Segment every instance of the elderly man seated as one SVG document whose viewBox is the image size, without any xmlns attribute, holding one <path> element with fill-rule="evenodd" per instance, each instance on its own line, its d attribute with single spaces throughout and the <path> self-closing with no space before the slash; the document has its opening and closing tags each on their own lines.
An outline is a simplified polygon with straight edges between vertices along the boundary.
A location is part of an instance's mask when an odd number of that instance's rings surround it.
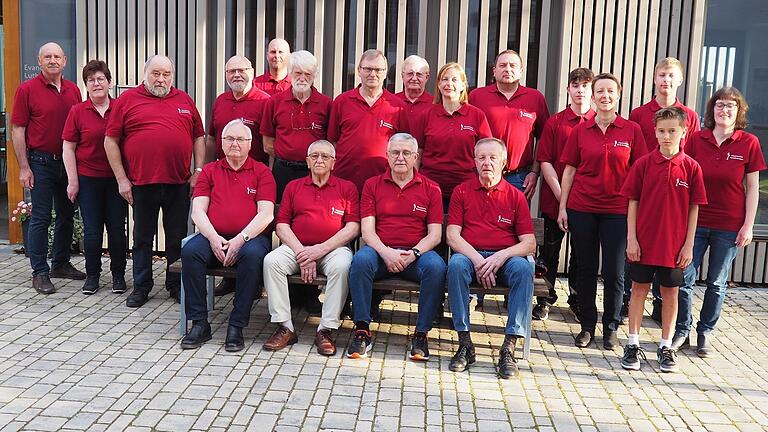
<svg viewBox="0 0 768 432">
<path fill-rule="evenodd" d="M 418 155 L 417 141 L 408 133 L 397 133 L 390 138 L 387 147 L 388 171 L 365 181 L 361 201 L 361 226 L 363 239 L 366 244 L 354 256 L 349 276 L 356 330 L 346 354 L 351 358 L 366 357 L 371 347 L 372 336 L 370 331 L 372 290 L 375 280 L 393 276 L 397 276 L 420 283 L 416 330 L 411 342 L 411 359 L 425 361 L 429 358 L 427 333 L 431 330 L 433 318 L 443 298 L 446 267 L 445 261 L 432 249 L 440 243 L 443 218 L 441 191 L 437 184 L 418 173 L 415 166 Z"/>
<path fill-rule="evenodd" d="M 514 351 L 517 339 L 525 337 L 525 325 L 533 290 L 533 265 L 525 257 L 534 253 L 536 244 L 532 221 L 525 195 L 502 178 L 502 170 L 507 158 L 506 145 L 495 137 L 478 140 L 474 148 L 475 163 L 479 178 L 466 181 L 454 189 L 450 203 L 446 233 L 448 244 L 454 252 L 449 261 L 447 274 L 449 299 L 454 327 L 459 337 L 459 348 L 448 366 L 452 371 L 464 371 L 470 364 L 475 362 L 475 350 L 470 336 L 469 287 L 474 279 L 486 288 L 496 286 L 498 281 L 501 285 L 509 288 L 508 315 L 504 341 L 499 354 L 499 374 L 503 379 L 517 375 L 518 370 L 514 357 Z"/>
<path fill-rule="evenodd" d="M 299 272 L 304 283 L 312 283 L 319 271 L 327 277 L 322 314 L 315 338 L 318 353 L 327 356 L 335 355 L 337 350 L 330 332 L 340 327 L 340 314 L 348 293 L 348 274 L 353 255 L 347 244 L 359 235 L 359 200 L 356 187 L 352 182 L 334 177 L 332 173 L 335 161 L 335 150 L 333 145 L 325 140 L 317 140 L 308 147 L 306 160 L 311 172 L 309 176 L 289 182 L 284 193 L 277 220 L 276 233 L 283 244 L 266 256 L 264 263 L 264 281 L 267 292 L 271 321 L 279 324 L 275 332 L 262 346 L 267 350 L 278 350 L 298 341 L 292 321 L 287 276 Z"/>
<path fill-rule="evenodd" d="M 244 347 L 242 329 L 248 325 L 252 305 L 261 282 L 263 258 L 271 250 L 271 240 L 268 228 L 274 217 L 275 182 L 268 168 L 248 156 L 252 138 L 251 130 L 238 118 L 228 123 L 222 130 L 222 146 L 226 157 L 203 167 L 194 190 L 191 217 L 201 234 L 190 239 L 182 249 L 181 258 L 183 266 L 182 278 L 186 299 L 185 304 L 187 317 L 193 321 L 193 325 L 181 342 L 181 349 L 194 349 L 211 339 L 211 329 L 207 319 L 206 286 L 206 269 L 210 266 L 234 266 L 237 271 L 236 288 L 225 343 L 226 351 L 241 351 Z"/>
</svg>

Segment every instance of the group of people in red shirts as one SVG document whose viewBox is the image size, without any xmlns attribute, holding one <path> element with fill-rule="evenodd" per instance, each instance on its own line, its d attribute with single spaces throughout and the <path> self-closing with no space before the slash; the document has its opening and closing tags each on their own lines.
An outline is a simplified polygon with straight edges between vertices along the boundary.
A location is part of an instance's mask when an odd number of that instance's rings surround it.
<svg viewBox="0 0 768 432">
<path fill-rule="evenodd" d="M 500 377 L 515 376 L 514 345 L 524 334 L 529 288 L 524 276 L 533 268 L 523 258 L 535 249 L 528 205 L 542 176 L 540 204 L 546 235 L 540 255 L 548 270 L 549 296 L 537 299 L 533 318 L 545 320 L 557 298 L 555 283 L 564 232 L 572 234 L 568 302 L 582 328 L 574 342 L 580 348 L 592 344 L 597 324 L 597 275 L 604 277 L 602 330 L 604 348 L 618 348 L 617 330 L 628 315 L 629 335 L 621 366 L 639 370 L 639 330 L 646 296 L 652 284 L 662 331 L 658 354 L 661 371 L 676 371 L 675 351 L 690 343 L 692 289 L 706 250 L 710 250 L 706 292 L 697 329 L 696 353 L 704 357 L 711 351 L 707 338 L 718 320 L 735 251 L 751 241 L 758 198 L 758 175 L 765 165 L 759 141 L 745 130 L 748 103 L 735 87 L 720 88 L 708 101 L 701 131 L 698 116 L 675 97 L 683 79 L 683 65 L 673 57 L 661 60 L 654 69 L 655 98 L 623 118 L 616 112 L 623 87 L 617 77 L 577 67 L 568 76 L 569 106 L 551 117 L 542 93 L 519 83 L 525 70 L 521 57 L 510 49 L 497 54 L 493 68 L 494 83 L 470 92 L 463 66 L 447 62 L 437 73 L 434 96 L 424 90 L 431 74 L 427 61 L 415 55 L 406 58 L 401 69 L 404 90 L 394 95 L 384 88 L 389 62 L 379 50 L 364 51 L 356 67 L 361 84 L 331 99 L 313 87 L 318 61 L 309 51 L 291 52 L 286 40 L 273 39 L 267 49 L 268 71 L 257 78 L 249 59 L 235 55 L 224 65 L 227 90 L 214 101 L 207 133 L 193 99 L 173 86 L 174 64 L 159 54 L 146 60 L 143 83 L 112 99 L 112 75 L 104 61 L 90 60 L 81 73 L 89 97 L 82 102 L 78 87 L 61 76 L 67 59 L 57 43 L 44 44 L 39 53 L 40 75 L 18 87 L 11 119 L 13 140 L 23 186 L 31 190 L 33 207 L 28 246 L 34 289 L 45 295 L 56 292 L 50 278 L 84 279 L 83 294 L 94 294 L 100 289 L 102 229 L 107 228 L 113 293 L 127 292 L 125 219 L 133 206 L 133 289 L 125 301 L 129 308 L 145 305 L 153 285 L 152 250 L 161 209 L 168 263 L 182 259 L 183 275 L 169 273 L 164 281 L 171 297 L 184 302 L 193 325 L 180 346 L 194 349 L 211 338 L 203 280 L 207 265 L 237 266 L 237 278 L 222 280 L 216 294 L 236 293 L 224 348 L 242 350 L 252 304 L 262 283 L 268 291 L 271 319 L 279 325 L 264 349 L 281 349 L 299 340 L 291 321 L 290 306 L 323 311 L 314 342 L 323 356 L 337 353 L 331 330 L 338 328 L 347 293 L 351 294 L 356 333 L 346 355 L 364 358 L 372 345 L 368 324 L 376 315 L 381 298 L 370 288 L 373 280 L 397 274 L 420 282 L 419 318 L 410 349 L 413 360 L 428 360 L 427 334 L 443 300 L 446 283 L 460 345 L 450 369 L 463 370 L 475 360 L 469 334 L 469 283 L 510 285 L 508 324 L 499 367 Z M 69 263 L 74 203 L 79 204 L 85 227 L 85 274 Z M 316 292 L 290 288 L 285 277 L 298 272 L 306 283 L 324 274 L 327 278 L 325 302 L 320 306 Z M 443 213 L 448 213 L 447 244 L 455 251 L 448 263 L 433 250 L 442 242 Z M 56 215 L 51 266 L 47 261 L 47 232 L 53 208 Z M 274 204 L 283 202 L 274 228 L 283 246 L 271 252 Z M 182 245 L 191 205 L 192 220 L 201 234 Z M 355 254 L 346 246 L 361 233 L 366 245 Z"/>
</svg>

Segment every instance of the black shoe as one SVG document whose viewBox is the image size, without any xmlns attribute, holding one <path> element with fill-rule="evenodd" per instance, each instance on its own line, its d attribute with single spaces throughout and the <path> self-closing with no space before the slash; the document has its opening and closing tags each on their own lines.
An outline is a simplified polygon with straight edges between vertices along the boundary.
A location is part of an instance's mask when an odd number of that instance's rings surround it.
<svg viewBox="0 0 768 432">
<path fill-rule="evenodd" d="M 619 346 L 620 346 L 617 335 L 617 332 L 608 330 L 604 332 L 603 339 L 603 343 L 604 349 L 608 350 L 612 350 Z"/>
<path fill-rule="evenodd" d="M 174 288 L 170 288 L 168 289 L 169 297 L 174 300 L 175 303 L 180 304 L 180 289 L 181 288 L 178 287 Z"/>
<path fill-rule="evenodd" d="M 456 372 L 462 372 L 466 370 L 468 366 L 476 361 L 476 357 L 474 345 L 470 344 L 466 345 L 461 344 L 457 351 L 450 361 L 449 366 L 449 370 Z"/>
<path fill-rule="evenodd" d="M 234 293 L 236 288 L 236 280 L 229 278 L 222 278 L 222 280 L 218 283 L 214 289 L 214 296 L 222 296 L 227 294 Z"/>
<path fill-rule="evenodd" d="M 308 296 L 304 304 L 304 307 L 309 316 L 320 316 L 322 313 L 322 309 L 323 305 L 320 301 L 318 297 L 313 293 Z"/>
<path fill-rule="evenodd" d="M 99 287 L 99 275 L 89 275 L 86 279 L 84 284 L 81 290 L 84 295 L 90 295 L 94 294 L 98 291 Z"/>
<path fill-rule="evenodd" d="M 697 336 L 697 343 L 696 354 L 701 358 L 708 358 L 711 354 L 711 350 L 709 345 L 707 341 L 707 336 L 703 334 L 699 333 Z"/>
<path fill-rule="evenodd" d="M 628 345 L 624 347 L 624 353 L 621 361 L 621 365 L 623 369 L 630 370 L 640 370 L 640 357 L 647 361 L 645 354 L 641 347 L 637 345 Z"/>
<path fill-rule="evenodd" d="M 52 283 L 48 274 L 41 274 L 32 277 L 32 283 L 33 287 L 38 293 L 47 295 L 55 293 L 56 291 L 55 287 Z"/>
<path fill-rule="evenodd" d="M 660 368 L 661 371 L 666 373 L 677 372 L 678 368 L 676 361 L 676 356 L 675 351 L 670 348 L 665 346 L 666 347 L 661 347 L 657 350 L 657 354 Z"/>
<path fill-rule="evenodd" d="M 242 328 L 234 326 L 230 324 L 228 327 L 227 333 L 225 341 L 225 350 L 229 352 L 235 352 L 240 351 L 244 349 L 244 340 L 242 332 Z"/>
<path fill-rule="evenodd" d="M 369 330 L 359 329 L 355 331 L 354 337 L 349 346 L 346 354 L 348 358 L 352 358 L 354 359 L 367 357 L 372 345 L 371 342 L 372 336 Z"/>
<path fill-rule="evenodd" d="M 200 347 L 204 343 L 211 340 L 211 328 L 209 323 L 205 320 L 199 320 L 197 321 L 193 321 L 193 326 L 181 341 L 180 346 L 183 349 L 195 349 Z M 135 289 L 131 295 L 137 291 Z"/>
<path fill-rule="evenodd" d="M 582 330 L 575 338 L 575 346 L 583 348 L 589 346 L 592 342 L 594 338 L 594 331 Z"/>
<path fill-rule="evenodd" d="M 121 294 L 127 292 L 127 285 L 124 276 L 113 276 L 112 281 L 112 292 L 116 294 Z"/>
<path fill-rule="evenodd" d="M 550 307 L 548 304 L 543 303 L 539 303 L 533 308 L 532 315 L 533 320 L 539 320 L 543 321 L 548 319 Z"/>
<path fill-rule="evenodd" d="M 690 346 L 690 338 L 688 333 L 676 331 L 673 337 L 671 344 L 671 348 L 676 351 L 678 351 L 683 348 Z"/>
<path fill-rule="evenodd" d="M 516 361 L 514 357 L 514 350 L 506 347 L 503 347 L 500 351 L 500 357 L 498 367 L 499 367 L 498 374 L 500 378 L 507 379 L 514 377 L 518 375 L 518 367 Z"/>
<path fill-rule="evenodd" d="M 137 308 L 143 306 L 148 300 L 148 292 L 142 289 L 134 288 L 132 292 L 129 295 L 126 300 L 126 306 L 132 308 Z"/>
<path fill-rule="evenodd" d="M 657 324 L 661 325 L 662 304 L 662 300 L 660 299 L 653 299 L 652 306 L 651 319 L 657 323 Z"/>
<path fill-rule="evenodd" d="M 51 269 L 49 275 L 50 278 L 60 278 L 76 280 L 82 280 L 86 279 L 86 274 L 83 272 L 76 269 L 70 262 L 62 265 Z"/>
<path fill-rule="evenodd" d="M 620 312 L 620 324 L 624 325 L 628 323 L 628 312 L 629 314 L 628 307 L 628 301 L 624 301 L 622 305 Z"/>
<path fill-rule="evenodd" d="M 411 344 L 410 359 L 417 361 L 425 361 L 429 360 L 428 340 L 427 333 L 423 332 L 415 332 L 411 340 Z"/>
</svg>

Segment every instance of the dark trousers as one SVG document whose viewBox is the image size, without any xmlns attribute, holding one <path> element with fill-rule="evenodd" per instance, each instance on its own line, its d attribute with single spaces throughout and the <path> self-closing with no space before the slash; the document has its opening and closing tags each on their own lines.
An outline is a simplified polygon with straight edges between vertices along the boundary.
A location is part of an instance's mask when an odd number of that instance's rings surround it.
<svg viewBox="0 0 768 432">
<path fill-rule="evenodd" d="M 620 312 L 622 301 L 627 228 L 625 215 L 600 214 L 580 212 L 568 209 L 568 223 L 574 251 L 578 263 L 576 273 L 578 296 L 581 313 L 579 319 L 583 330 L 594 332 L 597 321 L 596 295 L 599 261 L 602 250 L 601 270 L 604 282 L 604 297 L 603 302 L 604 310 L 602 318 L 603 332 L 617 330 L 620 323 Z"/>
<path fill-rule="evenodd" d="M 277 203 L 281 202 L 283 192 L 288 183 L 296 179 L 303 178 L 310 174 L 306 163 L 304 161 L 296 162 L 275 158 L 272 170 L 273 175 L 276 181 Z"/>
<path fill-rule="evenodd" d="M 263 234 L 255 237 L 244 244 L 239 252 L 234 266 L 237 272 L 236 287 L 233 302 L 233 310 L 230 316 L 229 324 L 236 327 L 244 328 L 248 325 L 253 302 L 263 283 L 263 264 L 264 256 L 271 250 L 271 239 Z M 206 269 L 210 266 L 221 266 L 221 262 L 216 258 L 211 249 L 209 241 L 203 236 L 199 234 L 186 243 L 181 253 L 185 294 L 185 306 L 188 319 L 193 320 L 207 320 L 208 313 L 206 295 Z"/>
<path fill-rule="evenodd" d="M 78 200 L 84 225 L 84 243 L 86 267 L 86 273 L 90 276 L 98 276 L 101 272 L 102 239 L 105 225 L 108 235 L 108 248 L 110 256 L 110 268 L 112 276 L 125 276 L 127 243 L 125 225 L 128 209 L 127 201 L 119 194 L 117 183 L 114 177 L 103 178 L 99 177 L 79 176 L 79 196 Z"/>
<path fill-rule="evenodd" d="M 152 267 L 153 241 L 157 227 L 159 210 L 163 209 L 163 216 L 162 221 L 165 234 L 165 246 L 167 262 L 169 265 L 180 258 L 181 242 L 187 232 L 187 222 L 190 202 L 189 195 L 189 183 L 182 184 L 152 184 L 133 187 L 132 192 L 134 200 L 133 209 L 133 243 L 133 266 L 134 288 L 149 292 L 153 288 Z M 176 273 L 167 273 L 166 280 L 166 290 L 180 289 L 180 275 Z"/>
<path fill-rule="evenodd" d="M 562 241 L 566 233 L 560 229 L 556 221 L 542 214 L 544 221 L 544 242 L 541 251 L 540 257 L 547 266 L 548 270 L 544 277 L 551 285 L 548 297 L 537 297 L 537 302 L 540 304 L 554 305 L 558 298 L 555 288 L 555 284 L 559 263 Z M 568 304 L 573 306 L 578 303 L 575 272 L 576 264 L 576 255 L 571 250 L 569 261 L 568 269 L 569 291 Z"/>
<path fill-rule="evenodd" d="M 51 266 L 55 268 L 67 264 L 70 260 L 70 250 L 72 242 L 74 205 L 68 198 L 66 191 L 68 180 L 61 156 L 30 150 L 28 154 L 29 165 L 34 177 L 34 186 L 31 191 L 31 199 L 33 209 L 28 230 L 28 240 L 27 251 L 34 276 L 49 273 L 50 268 L 47 262 L 48 246 L 48 229 L 51 223 L 51 211 L 55 209 L 56 215 L 54 229 Z"/>
</svg>

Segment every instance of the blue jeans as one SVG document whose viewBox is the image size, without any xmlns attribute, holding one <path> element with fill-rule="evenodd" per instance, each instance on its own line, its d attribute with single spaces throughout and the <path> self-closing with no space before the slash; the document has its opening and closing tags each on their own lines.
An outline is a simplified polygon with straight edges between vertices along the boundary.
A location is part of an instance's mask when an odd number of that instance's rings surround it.
<svg viewBox="0 0 768 432">
<path fill-rule="evenodd" d="M 112 275 L 121 277 L 125 275 L 127 242 L 126 235 L 126 219 L 128 211 L 128 204 L 119 193 L 115 177 L 99 177 L 79 176 L 79 182 L 80 188 L 78 201 L 84 226 L 84 243 L 86 267 L 86 273 L 90 276 L 98 276 L 101 272 L 102 239 L 105 225 L 108 233 L 108 248 L 110 256 L 110 268 Z"/>
<path fill-rule="evenodd" d="M 47 262 L 48 242 L 48 229 L 51 223 L 51 210 L 55 209 L 56 215 L 54 229 L 51 267 L 56 268 L 66 264 L 70 261 L 70 250 L 72 242 L 74 205 L 67 197 L 66 189 L 68 181 L 65 169 L 60 156 L 56 159 L 50 154 L 30 150 L 28 154 L 29 165 L 34 177 L 34 186 L 31 191 L 31 198 L 33 209 L 28 231 L 29 244 L 27 248 L 34 276 L 49 273 L 50 268 Z"/>
<path fill-rule="evenodd" d="M 698 334 L 708 334 L 714 330 L 721 313 L 727 287 L 727 283 L 731 270 L 732 264 L 737 253 L 736 240 L 737 232 L 717 230 L 704 227 L 697 227 L 695 237 L 692 262 L 684 271 L 684 283 L 679 290 L 678 316 L 677 317 L 676 332 L 688 334 L 691 328 L 693 319 L 692 314 L 693 295 L 692 290 L 705 253 L 709 247 L 709 257 L 706 284 L 706 289 L 699 319 L 696 330 Z"/>
<path fill-rule="evenodd" d="M 498 271 L 496 276 L 497 284 L 509 287 L 507 321 L 504 334 L 525 337 L 529 306 L 533 293 L 533 285 L 534 265 L 524 257 L 513 257 L 508 259 L 502 268 Z M 475 278 L 474 266 L 469 258 L 459 253 L 453 253 L 449 261 L 447 276 L 448 282 L 448 293 L 454 327 L 456 331 L 470 331 L 470 300 L 469 289 L 470 285 Z M 478 251 L 484 257 L 488 257 L 494 252 Z"/>
<path fill-rule="evenodd" d="M 259 235 L 245 243 L 240 250 L 234 265 L 237 272 L 236 285 L 233 303 L 233 309 L 229 320 L 229 324 L 236 327 L 243 328 L 248 326 L 252 306 L 257 293 L 263 282 L 263 261 L 265 256 L 271 249 L 271 238 L 264 235 Z M 209 241 L 202 235 L 198 234 L 187 242 L 181 252 L 181 257 L 183 268 L 182 278 L 185 292 L 185 306 L 188 320 L 207 320 L 208 313 L 206 295 L 206 268 L 216 266 L 221 266 L 221 262 L 216 258 L 211 249 Z"/>
<path fill-rule="evenodd" d="M 426 252 L 419 258 L 399 273 L 393 273 L 389 272 L 384 262 L 374 249 L 366 245 L 361 248 L 353 257 L 349 273 L 349 285 L 353 306 L 353 318 L 355 323 L 362 322 L 370 323 L 371 319 L 370 315 L 373 281 L 395 276 L 412 281 L 420 283 L 419 293 L 418 314 L 416 325 L 416 332 L 428 332 L 432 327 L 432 321 L 443 299 L 445 282 L 446 268 L 445 261 L 434 251 Z"/>
<path fill-rule="evenodd" d="M 522 192 L 524 192 L 523 183 L 526 177 L 531 171 L 527 169 L 520 169 L 514 173 L 508 174 L 504 177 L 506 181 L 515 187 Z"/>
</svg>

